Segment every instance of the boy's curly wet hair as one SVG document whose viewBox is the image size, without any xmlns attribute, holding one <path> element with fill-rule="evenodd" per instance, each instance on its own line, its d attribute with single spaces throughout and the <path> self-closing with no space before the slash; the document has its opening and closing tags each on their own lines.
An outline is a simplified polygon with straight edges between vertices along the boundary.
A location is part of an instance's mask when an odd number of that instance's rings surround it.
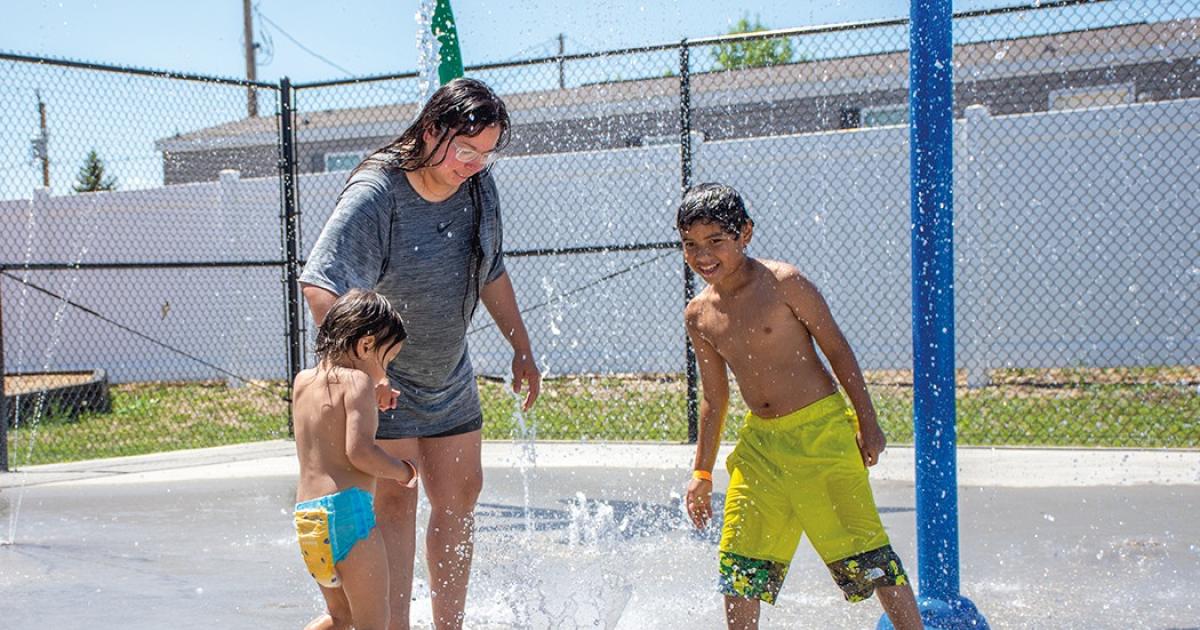
<svg viewBox="0 0 1200 630">
<path fill-rule="evenodd" d="M 374 291 L 361 289 L 352 289 L 337 299 L 327 314 L 317 333 L 315 352 L 318 361 L 333 361 L 353 352 L 359 340 L 368 336 L 373 336 L 377 347 L 389 348 L 404 341 L 408 336 L 401 316 L 384 296 Z"/>
<path fill-rule="evenodd" d="M 742 230 L 748 225 L 753 226 L 755 222 L 749 217 L 742 196 L 732 187 L 717 183 L 703 183 L 691 187 L 686 191 L 677 213 L 677 229 L 681 231 L 689 228 L 696 222 L 717 224 L 724 230 L 736 236 L 741 236 Z"/>
</svg>

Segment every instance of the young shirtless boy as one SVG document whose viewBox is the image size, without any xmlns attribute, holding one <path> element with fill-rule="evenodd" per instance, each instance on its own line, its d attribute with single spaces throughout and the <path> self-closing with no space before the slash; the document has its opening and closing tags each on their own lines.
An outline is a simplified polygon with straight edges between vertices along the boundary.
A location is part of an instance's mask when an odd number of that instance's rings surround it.
<svg viewBox="0 0 1200 630">
<path fill-rule="evenodd" d="M 732 372 L 750 412 L 726 465 L 730 473 L 719 552 L 719 587 L 725 598 L 726 617 L 729 628 L 757 628 L 761 601 L 774 604 L 802 534 L 806 533 L 848 601 L 862 601 L 878 591 L 883 608 L 897 629 L 923 627 L 905 572 L 881 524 L 868 481 L 866 466 L 875 465 L 886 444 L 856 358 L 817 288 L 790 264 L 747 256 L 754 226 L 738 193 L 727 185 L 703 184 L 688 190 L 676 216 L 686 263 L 709 285 L 685 307 L 685 324 L 699 364 L 703 392 L 693 477 L 687 489 L 688 512 L 697 527 L 705 527 L 711 517 L 712 470 L 716 459 L 729 399 L 727 368 Z M 850 408 L 816 352 L 818 344 L 850 402 Z"/>
<path fill-rule="evenodd" d="M 295 524 L 304 561 L 326 600 L 328 612 L 309 623 L 305 630 L 339 628 L 386 629 L 389 615 L 389 574 L 383 542 L 375 525 L 373 499 L 377 477 L 391 478 L 413 486 L 417 480 L 417 469 L 411 462 L 392 457 L 374 442 L 378 419 L 375 384 L 384 378 L 386 366 L 396 357 L 407 335 L 400 316 L 382 296 L 372 291 L 352 290 L 336 300 L 320 326 L 316 342 L 317 366 L 298 373 L 293 388 L 294 431 L 300 471 L 295 510 Z"/>
</svg>

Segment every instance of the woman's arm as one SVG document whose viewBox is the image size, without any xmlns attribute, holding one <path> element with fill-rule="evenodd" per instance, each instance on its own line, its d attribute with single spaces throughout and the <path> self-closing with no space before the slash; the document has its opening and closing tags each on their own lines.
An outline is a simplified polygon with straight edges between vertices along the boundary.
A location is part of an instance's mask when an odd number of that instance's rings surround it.
<svg viewBox="0 0 1200 630">
<path fill-rule="evenodd" d="M 315 324 L 319 327 L 322 325 L 325 317 L 338 297 L 335 293 L 325 288 L 314 285 L 301 282 L 302 293 L 307 303 Z"/>
<path fill-rule="evenodd" d="M 491 282 L 485 285 L 480 293 L 480 298 L 503 335 L 513 348 L 512 373 L 513 392 L 520 393 L 525 384 L 526 395 L 522 410 L 528 410 L 535 402 L 540 392 L 541 375 L 534 360 L 529 337 L 519 310 L 510 278 L 506 272 Z"/>
</svg>

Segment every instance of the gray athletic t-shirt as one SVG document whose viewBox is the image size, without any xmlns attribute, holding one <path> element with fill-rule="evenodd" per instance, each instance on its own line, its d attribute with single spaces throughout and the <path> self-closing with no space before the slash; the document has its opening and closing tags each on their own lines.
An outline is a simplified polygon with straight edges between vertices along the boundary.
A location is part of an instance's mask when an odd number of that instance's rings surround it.
<svg viewBox="0 0 1200 630">
<path fill-rule="evenodd" d="M 481 177 L 482 216 L 481 244 L 484 254 L 477 287 L 469 287 L 472 238 L 475 214 L 467 182 L 451 197 L 441 202 L 430 202 L 420 197 L 400 170 L 363 169 L 351 177 L 306 262 L 300 280 L 341 295 L 352 288 L 372 288 L 387 297 L 403 316 L 409 339 L 387 371 L 394 388 L 401 392 L 396 409 L 380 413 L 379 438 L 398 438 L 434 435 L 480 418 L 481 410 L 466 340 L 467 326 L 478 302 L 479 288 L 504 274 L 498 193 L 491 175 Z"/>
</svg>

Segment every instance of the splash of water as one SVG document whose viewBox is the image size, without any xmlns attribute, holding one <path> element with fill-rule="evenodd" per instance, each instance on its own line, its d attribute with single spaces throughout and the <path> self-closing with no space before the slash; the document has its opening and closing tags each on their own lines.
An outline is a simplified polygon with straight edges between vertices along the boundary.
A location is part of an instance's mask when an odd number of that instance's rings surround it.
<svg viewBox="0 0 1200 630">
<path fill-rule="evenodd" d="M 555 281 L 549 276 L 543 276 L 541 280 L 541 285 L 546 297 L 545 301 L 550 307 L 548 311 L 547 320 L 550 334 L 554 337 L 559 337 L 562 333 L 560 325 L 564 318 L 563 299 Z M 557 343 L 556 339 L 553 343 Z"/>
<path fill-rule="evenodd" d="M 433 32 L 432 23 L 438 0 L 421 0 L 415 19 L 418 27 L 417 36 L 417 65 L 419 78 L 418 85 L 417 116 L 421 107 L 430 97 L 440 84 L 438 69 L 440 62 L 440 43 Z"/>
<path fill-rule="evenodd" d="M 575 500 L 568 505 L 568 510 L 570 519 L 567 534 L 569 547 L 597 547 L 604 543 L 612 540 L 617 536 L 619 528 L 616 522 L 613 506 L 603 502 L 589 502 L 582 491 L 576 493 Z"/>
<path fill-rule="evenodd" d="M 61 342 L 62 328 L 67 306 L 76 288 L 79 275 L 77 271 L 68 275 L 65 288 L 61 290 L 61 298 L 55 310 L 50 329 L 50 341 L 44 349 L 41 364 L 41 372 L 49 371 L 55 353 Z M 22 432 L 27 435 L 24 461 L 31 461 L 41 420 L 45 413 L 46 392 L 42 391 L 38 395 L 31 418 L 27 419 L 28 429 Z M 15 545 L 17 528 L 27 480 L 27 471 L 21 471 L 16 494 L 9 517 L 8 538 L 0 541 L 0 545 Z M 24 264 L 27 269 L 32 260 L 36 227 L 35 199 L 29 205 L 27 221 L 25 257 Z M 96 224 L 93 211 L 91 226 L 80 241 L 81 245 L 74 257 L 73 266 L 77 269 L 88 251 L 88 244 L 93 240 Z M 20 296 L 18 300 L 18 312 L 25 312 L 29 289 L 27 271 L 22 279 Z M 21 427 L 23 420 L 19 405 L 15 411 L 14 431 Z M 17 358 L 17 371 L 21 371 L 24 360 L 23 347 L 19 347 Z M 47 189 L 44 196 L 49 196 Z"/>
<path fill-rule="evenodd" d="M 524 532 L 514 551 L 516 562 L 508 576 L 513 578 L 503 590 L 493 594 L 494 601 L 489 605 L 485 604 L 485 616 L 499 627 L 523 628 L 616 627 L 632 596 L 632 584 L 619 576 L 604 574 L 600 583 L 586 589 L 562 592 L 560 578 L 546 562 L 552 555 L 545 547 L 546 540 L 535 540 L 534 511 L 532 504 L 532 474 L 536 466 L 536 422 L 522 410 L 523 396 L 513 392 L 515 431 L 514 439 L 518 444 L 517 464 L 522 479 Z M 568 536 L 573 539 L 569 546 L 584 545 L 579 551 L 594 552 L 599 547 L 596 543 L 611 536 L 615 529 L 612 506 L 590 501 L 580 491 L 576 503 L 569 506 L 570 520 L 569 531 L 579 532 Z"/>
<path fill-rule="evenodd" d="M 29 203 L 26 221 L 26 232 L 24 256 L 23 264 L 27 267 L 31 263 L 34 246 L 33 240 L 37 229 L 37 215 L 34 210 L 36 199 L 44 191 L 34 191 L 35 199 Z M 4 544 L 13 544 L 15 540 L 15 535 L 25 481 L 22 475 L 17 494 L 17 500 L 10 510 L 9 519 L 8 538 L 4 540 Z M 22 278 L 16 313 L 25 313 L 29 292 L 28 278 L 29 274 L 27 270 Z M 18 372 L 24 364 L 24 344 L 19 344 L 17 353 L 16 362 Z M 14 410 L 15 422 L 12 428 L 14 431 L 21 426 L 20 405 Z M 49 190 L 44 190 L 47 197 Z M 6 418 L 0 420 L 7 422 Z M 17 445 L 16 439 L 13 446 Z"/>
<path fill-rule="evenodd" d="M 526 543 L 531 542 L 534 527 L 533 522 L 533 512 L 531 502 L 532 471 L 536 466 L 536 427 L 532 420 L 527 423 L 525 414 L 522 409 L 523 397 L 520 393 L 512 392 L 511 382 L 506 382 L 506 387 L 512 394 L 514 402 L 514 410 L 513 415 L 517 428 L 517 432 L 514 438 L 518 445 L 517 465 L 522 479 L 523 491 L 523 501 Z"/>
</svg>

